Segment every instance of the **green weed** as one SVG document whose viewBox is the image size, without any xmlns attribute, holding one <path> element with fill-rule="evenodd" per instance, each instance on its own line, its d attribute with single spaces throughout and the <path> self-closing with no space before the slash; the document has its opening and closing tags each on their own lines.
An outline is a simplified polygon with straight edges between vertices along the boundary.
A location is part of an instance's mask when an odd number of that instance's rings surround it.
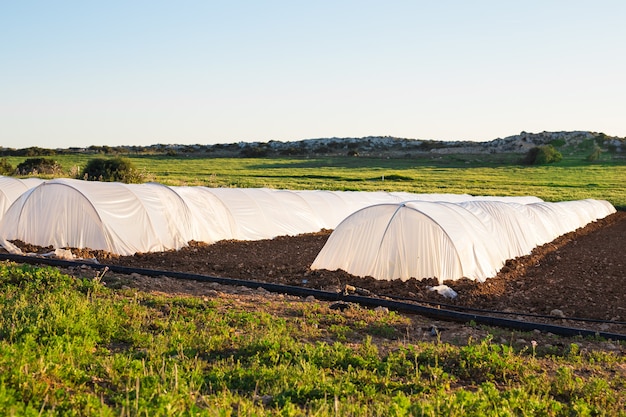
<svg viewBox="0 0 626 417">
<path fill-rule="evenodd" d="M 101 415 L 105 416 L 234 415 L 402 416 L 417 415 L 555 415 L 626 415 L 626 361 L 615 353 L 588 351 L 573 343 L 560 354 L 537 357 L 527 350 L 517 350 L 488 338 L 463 345 L 409 341 L 397 330 L 409 325 L 407 317 L 396 313 L 382 314 L 364 309 L 349 309 L 340 314 L 319 303 L 285 303 L 285 308 L 272 308 L 283 314 L 244 310 L 222 300 L 180 296 L 170 297 L 109 289 L 97 280 L 71 277 L 51 268 L 40 268 L 0 263 L 0 407 L 6 415 Z"/>
</svg>

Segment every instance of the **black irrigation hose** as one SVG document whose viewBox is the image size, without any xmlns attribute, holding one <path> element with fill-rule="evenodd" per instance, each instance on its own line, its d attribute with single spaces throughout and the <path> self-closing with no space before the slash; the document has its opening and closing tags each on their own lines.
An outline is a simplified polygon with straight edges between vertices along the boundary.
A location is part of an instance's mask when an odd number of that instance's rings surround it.
<svg viewBox="0 0 626 417">
<path fill-rule="evenodd" d="M 234 286 L 243 286 L 251 288 L 262 288 L 268 291 L 306 297 L 311 296 L 321 300 L 340 301 L 374 307 L 385 307 L 393 310 L 420 315 L 436 319 L 466 323 L 470 322 L 525 331 L 532 331 L 537 330 L 567 337 L 581 336 L 586 337 L 599 337 L 609 340 L 621 340 L 626 341 L 626 335 L 538 323 L 529 322 L 460 312 L 429 307 L 408 303 L 385 299 L 331 292 L 301 287 L 246 280 L 226 278 L 179 272 L 126 267 L 122 266 L 28 256 L 7 254 L 0 254 L 0 260 L 8 260 L 20 263 L 41 264 L 66 268 L 87 266 L 99 270 L 107 269 L 113 272 L 128 274 L 136 273 L 142 275 L 156 277 L 165 276 L 180 279 L 215 283 Z"/>
<path fill-rule="evenodd" d="M 561 320 L 564 319 L 572 321 L 576 321 L 596 323 L 601 323 L 621 325 L 626 325 L 626 322 L 622 321 L 617 321 L 597 319 L 592 319 L 577 317 L 557 317 L 559 316 L 515 312 L 510 312 L 494 310 L 476 308 L 457 305 L 417 299 L 415 298 L 398 296 L 383 294 L 379 294 L 379 296 L 400 300 L 432 305 L 463 311 L 471 311 L 489 314 L 511 315 L 529 317 L 557 320 Z"/>
</svg>

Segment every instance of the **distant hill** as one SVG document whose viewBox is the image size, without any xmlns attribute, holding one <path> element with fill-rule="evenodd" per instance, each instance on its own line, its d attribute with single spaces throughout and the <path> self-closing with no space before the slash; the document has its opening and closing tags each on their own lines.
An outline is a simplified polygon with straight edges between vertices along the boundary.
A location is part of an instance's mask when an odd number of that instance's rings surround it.
<svg viewBox="0 0 626 417">
<path fill-rule="evenodd" d="M 626 152 L 626 139 L 588 131 L 563 131 L 534 133 L 523 132 L 519 134 L 484 142 L 460 141 L 442 141 L 400 138 L 385 136 L 373 136 L 358 138 L 327 138 L 309 139 L 287 142 L 276 141 L 260 142 L 242 142 L 226 144 L 196 145 L 157 144 L 148 146 L 91 146 L 87 148 L 54 149 L 36 148 L 13 149 L 0 147 L 0 156 L 39 156 L 74 153 L 113 154 L 145 154 L 188 155 L 214 157 L 260 157 L 283 156 L 347 156 L 400 157 L 409 157 L 421 154 L 475 154 L 524 153 L 536 146 L 550 144 L 561 149 L 574 149 L 582 147 L 596 146 L 605 151 L 616 153 Z"/>
</svg>

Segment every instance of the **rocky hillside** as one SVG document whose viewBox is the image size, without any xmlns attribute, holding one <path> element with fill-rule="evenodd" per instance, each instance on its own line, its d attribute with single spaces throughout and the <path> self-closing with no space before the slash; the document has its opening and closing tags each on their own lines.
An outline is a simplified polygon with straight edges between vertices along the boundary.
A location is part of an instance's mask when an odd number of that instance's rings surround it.
<svg viewBox="0 0 626 417">
<path fill-rule="evenodd" d="M 310 139 L 288 142 L 273 141 L 263 142 L 244 142 L 225 144 L 203 145 L 198 144 L 194 145 L 158 144 L 145 147 L 137 146 L 92 146 L 88 148 L 52 149 L 30 148 L 14 150 L 0 147 L 0 155 L 26 156 L 47 155 L 66 153 L 137 154 L 189 155 L 213 157 L 260 157 L 283 156 L 350 156 L 407 157 L 429 154 L 472 154 L 525 153 L 534 146 L 550 144 L 561 150 L 575 150 L 599 148 L 603 151 L 618 153 L 626 153 L 626 138 L 613 137 L 600 133 L 584 131 L 571 131 L 567 132 L 547 132 L 535 133 L 521 132 L 520 134 L 484 142 L 460 141 L 441 141 L 399 138 L 387 136 L 374 136 L 358 138 L 328 138 Z"/>
<path fill-rule="evenodd" d="M 562 149 L 573 149 L 585 146 L 597 146 L 606 151 L 619 152 L 626 152 L 626 138 L 611 137 L 601 133 L 581 131 L 571 132 L 550 132 L 532 133 L 522 132 L 518 135 L 495 139 L 487 142 L 455 141 L 439 141 L 399 138 L 386 136 L 378 137 L 348 138 L 331 138 L 309 139 L 291 142 L 282 142 L 276 141 L 209 145 L 205 146 L 199 145 L 170 145 L 165 148 L 171 153 L 204 152 L 218 156 L 242 156 L 249 157 L 282 156 L 334 155 L 409 157 L 413 155 L 428 153 L 433 154 L 483 154 L 506 153 L 525 153 L 532 147 L 549 144 Z M 156 145 L 155 151 L 163 145 Z"/>
</svg>

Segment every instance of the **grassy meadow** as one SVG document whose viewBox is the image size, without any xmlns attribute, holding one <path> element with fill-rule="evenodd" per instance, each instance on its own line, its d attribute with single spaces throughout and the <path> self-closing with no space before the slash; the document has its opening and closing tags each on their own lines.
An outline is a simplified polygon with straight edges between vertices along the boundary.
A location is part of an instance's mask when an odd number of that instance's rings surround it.
<svg viewBox="0 0 626 417">
<path fill-rule="evenodd" d="M 122 416 L 469 416 L 622 416 L 626 415 L 626 358 L 615 350 L 582 348 L 580 339 L 551 339 L 549 343 L 532 343 L 537 334 L 510 334 L 498 329 L 498 342 L 490 335 L 482 339 L 448 343 L 415 337 L 414 317 L 365 309 L 332 310 L 322 303 L 268 296 L 264 301 L 219 297 L 170 296 L 143 293 L 128 289 L 113 289 L 103 284 L 106 276 L 70 277 L 51 267 L 42 268 L 4 263 L 0 265 L 0 409 L 3 415 Z"/>
<path fill-rule="evenodd" d="M 0 266 L 0 414 L 11 416 L 302 416 L 626 416 L 626 360 L 623 343 L 523 333 L 480 327 L 484 338 L 449 341 L 417 336 L 421 318 L 360 308 L 339 312 L 324 303 L 270 296 L 262 301 L 223 296 L 201 297 L 144 293 L 118 284 L 87 269 L 67 275 L 58 270 L 2 262 Z M 520 155 L 443 155 L 435 157 L 390 159 L 355 157 L 293 158 L 199 158 L 182 156 L 126 155 L 148 180 L 165 184 L 296 189 L 379 190 L 424 193 L 467 193 L 475 195 L 534 195 L 549 201 L 591 198 L 606 199 L 618 207 L 626 208 L 626 161 L 607 157 L 589 163 L 580 155 L 565 155 L 560 163 L 544 166 L 522 166 L 514 163 Z M 95 155 L 56 155 L 66 177 L 73 176 Z M 8 157 L 14 166 L 27 158 Z"/>
<path fill-rule="evenodd" d="M 364 191 L 402 191 L 418 193 L 466 193 L 474 195 L 533 195 L 548 201 L 558 201 L 591 198 L 608 200 L 617 207 L 626 208 L 626 160 L 608 157 L 596 162 L 587 162 L 581 154 L 565 155 L 563 161 L 556 164 L 536 166 L 524 166 L 516 163 L 521 157 L 517 154 L 497 155 L 446 155 L 409 158 L 330 157 L 316 158 L 217 158 L 151 155 L 125 155 L 148 180 L 170 185 L 199 185 L 213 187 L 262 187 L 286 189 L 318 189 Z M 74 176 L 94 155 L 57 155 L 52 157 L 61 164 L 67 176 Z M 15 166 L 27 158 L 9 156 L 8 161 Z"/>
</svg>

